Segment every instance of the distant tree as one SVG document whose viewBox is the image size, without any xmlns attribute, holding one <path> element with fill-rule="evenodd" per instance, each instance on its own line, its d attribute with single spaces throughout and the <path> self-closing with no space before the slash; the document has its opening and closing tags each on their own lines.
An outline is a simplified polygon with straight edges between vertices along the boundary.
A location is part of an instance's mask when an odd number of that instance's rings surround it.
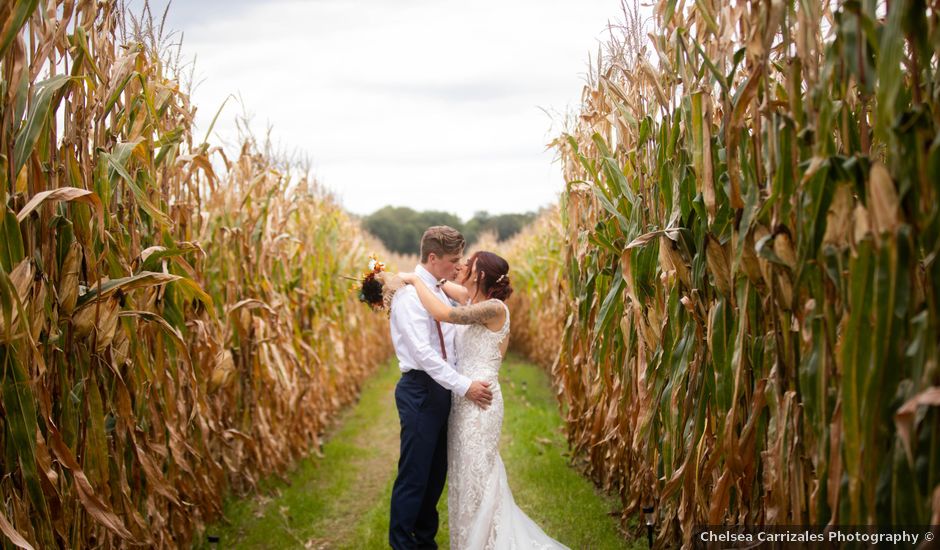
<svg viewBox="0 0 940 550">
<path fill-rule="evenodd" d="M 407 207 L 398 207 L 386 206 L 363 218 L 363 225 L 371 233 L 381 240 L 389 250 L 404 254 L 419 254 L 421 236 L 428 227 L 436 225 L 448 225 L 462 231 L 463 224 L 457 216 L 446 212 L 438 211 L 427 211 L 419 212 Z"/>
<path fill-rule="evenodd" d="M 415 236 L 415 223 L 403 223 L 403 220 L 413 220 L 417 214 L 414 210 L 404 207 L 395 207 L 387 206 L 364 218 L 362 223 L 366 229 L 378 238 L 392 251 L 403 253 L 416 253 L 418 240 L 421 234 Z"/>
<path fill-rule="evenodd" d="M 495 217 L 490 227 L 496 230 L 498 236 L 498 240 L 502 241 L 510 238 L 535 219 L 537 215 L 533 212 L 521 213 L 517 213 L 500 215 Z"/>
<path fill-rule="evenodd" d="M 446 225 L 463 232 L 463 223 L 460 218 L 453 214 L 441 211 L 425 211 L 418 213 L 417 222 L 420 227 L 418 235 L 419 240 L 425 229 L 432 226 L 441 225 Z"/>
<path fill-rule="evenodd" d="M 535 219 L 536 215 L 534 212 L 491 215 L 485 211 L 478 211 L 465 225 L 465 235 L 469 242 L 475 242 L 482 233 L 489 231 L 495 232 L 498 240 L 502 241 L 510 238 Z"/>
<path fill-rule="evenodd" d="M 513 236 L 536 217 L 534 212 L 492 215 L 485 211 L 479 211 L 465 224 L 456 215 L 441 211 L 423 211 L 419 212 L 407 207 L 398 207 L 386 206 L 363 218 L 363 226 L 371 233 L 381 240 L 390 251 L 406 254 L 420 254 L 420 239 L 423 233 L 428 227 L 436 225 L 448 225 L 462 232 L 469 245 L 474 243 L 483 232 L 490 231 L 496 232 L 498 240 L 504 240 Z"/>
</svg>

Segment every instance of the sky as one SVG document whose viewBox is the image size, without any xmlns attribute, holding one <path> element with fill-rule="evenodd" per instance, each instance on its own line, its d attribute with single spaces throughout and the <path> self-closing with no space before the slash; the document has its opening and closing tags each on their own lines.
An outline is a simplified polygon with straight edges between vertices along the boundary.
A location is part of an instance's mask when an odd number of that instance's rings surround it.
<svg viewBox="0 0 940 550">
<path fill-rule="evenodd" d="M 257 136 L 268 131 L 279 150 L 309 159 L 318 180 L 332 191 L 350 213 L 367 214 L 387 205 L 453 212 L 466 220 L 479 210 L 497 213 L 532 211 L 555 202 L 564 184 L 555 152 L 546 146 L 561 131 L 564 112 L 577 112 L 589 62 L 607 36 L 607 24 L 621 20 L 620 0 L 456 0 L 174 0 L 170 7 L 166 27 L 181 34 L 183 60 L 195 60 L 196 137 L 200 139 L 223 102 L 231 94 L 209 141 L 237 147 L 236 116 L 246 113 Z M 150 0 L 152 11 L 161 14 L 168 0 Z M 142 6 L 143 0 L 128 2 L 132 11 Z"/>
</svg>

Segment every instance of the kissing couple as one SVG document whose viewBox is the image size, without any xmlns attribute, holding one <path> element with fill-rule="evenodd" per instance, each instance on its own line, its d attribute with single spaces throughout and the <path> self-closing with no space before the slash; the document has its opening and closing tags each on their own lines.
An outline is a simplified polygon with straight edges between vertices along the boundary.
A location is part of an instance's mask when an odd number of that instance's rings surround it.
<svg viewBox="0 0 940 550">
<path fill-rule="evenodd" d="M 389 543 L 394 550 L 433 549 L 439 522 L 437 503 L 448 478 L 450 549 L 556 549 L 567 548 L 545 534 L 514 502 L 498 449 L 504 410 L 498 375 L 508 344 L 510 314 L 505 302 L 512 292 L 506 260 L 491 252 L 478 252 L 462 263 L 465 240 L 458 231 L 445 225 L 428 228 L 420 242 L 420 262 L 413 273 L 401 273 L 386 281 L 387 286 L 401 286 L 391 299 L 390 318 L 391 335 L 402 374 L 394 392 L 401 425 L 400 459 L 391 499 Z"/>
</svg>

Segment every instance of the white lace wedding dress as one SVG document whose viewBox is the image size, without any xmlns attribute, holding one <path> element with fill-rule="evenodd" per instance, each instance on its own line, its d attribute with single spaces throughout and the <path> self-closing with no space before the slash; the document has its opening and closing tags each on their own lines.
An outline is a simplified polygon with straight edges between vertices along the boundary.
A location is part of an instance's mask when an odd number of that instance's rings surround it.
<svg viewBox="0 0 940 550">
<path fill-rule="evenodd" d="M 499 444 L 504 411 L 503 399 L 498 380 L 498 374 L 502 360 L 499 343 L 509 334 L 509 312 L 507 307 L 505 325 L 496 333 L 481 325 L 459 325 L 456 337 L 456 353 L 463 374 L 473 380 L 489 381 L 493 396 L 492 406 L 484 410 L 465 398 L 454 394 L 448 429 L 448 494 L 450 545 L 451 550 L 467 550 L 564 549 L 568 548 L 548 536 L 515 504 L 499 452 Z"/>
</svg>

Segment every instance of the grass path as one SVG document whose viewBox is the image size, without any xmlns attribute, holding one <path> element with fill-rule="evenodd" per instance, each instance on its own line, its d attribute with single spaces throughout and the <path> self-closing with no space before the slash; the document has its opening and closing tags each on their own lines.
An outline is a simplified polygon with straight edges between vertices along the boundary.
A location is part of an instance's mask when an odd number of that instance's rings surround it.
<svg viewBox="0 0 940 550">
<path fill-rule="evenodd" d="M 393 394 L 399 375 L 395 362 L 384 365 L 365 385 L 359 402 L 343 414 L 323 448 L 323 456 L 304 459 L 287 477 L 286 482 L 276 477 L 262 482 L 255 497 L 227 500 L 224 510 L 228 523 L 208 527 L 207 533 L 220 537 L 219 548 L 275 548 L 356 549 L 387 548 L 388 515 L 391 490 L 397 465 L 399 424 Z M 546 375 L 536 367 L 510 355 L 501 374 L 506 409 L 501 449 L 516 503 L 549 534 L 574 549 L 645 548 L 639 541 L 628 543 L 619 532 L 617 521 L 607 513 L 617 507 L 616 500 L 599 494 L 590 482 L 568 466 L 567 447 L 560 429 L 562 423 Z M 442 523 L 437 539 L 441 548 L 448 548 L 446 491 L 439 504 Z M 214 547 L 203 542 L 202 548 Z"/>
</svg>

